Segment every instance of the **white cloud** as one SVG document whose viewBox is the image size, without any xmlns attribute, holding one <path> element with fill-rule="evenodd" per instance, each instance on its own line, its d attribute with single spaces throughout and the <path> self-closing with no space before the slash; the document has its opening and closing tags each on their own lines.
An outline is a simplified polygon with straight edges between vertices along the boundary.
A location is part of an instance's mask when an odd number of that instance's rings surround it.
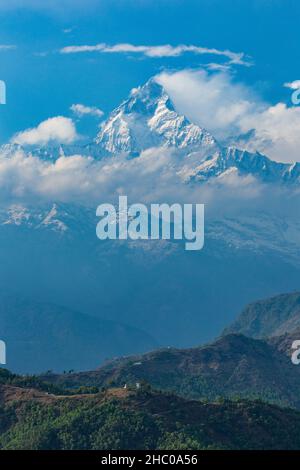
<svg viewBox="0 0 300 470">
<path fill-rule="evenodd" d="M 249 87 L 235 81 L 231 74 L 225 71 L 214 73 L 209 73 L 204 70 L 198 71 L 185 70 L 174 73 L 163 73 L 158 76 L 158 81 L 166 88 L 179 111 L 186 115 L 194 122 L 208 129 L 221 141 L 236 143 L 252 151 L 257 150 L 278 161 L 300 161 L 300 107 L 294 106 L 290 107 L 283 103 L 270 104 L 264 101 Z M 247 135 L 252 130 L 252 136 L 250 140 L 244 137 L 239 138 L 240 134 Z"/>
<path fill-rule="evenodd" d="M 273 106 L 269 106 L 264 110 L 260 112 L 243 116 L 241 123 L 241 129 L 245 132 L 252 128 L 255 129 L 254 141 L 251 144 L 251 150 L 255 146 L 275 159 L 281 161 L 300 161 L 300 107 L 289 107 L 283 103 L 278 103 Z"/>
<path fill-rule="evenodd" d="M 35 128 L 28 129 L 18 133 L 12 138 L 12 142 L 23 145 L 44 145 L 50 142 L 55 142 L 69 144 L 75 141 L 78 137 L 74 123 L 71 119 L 61 116 L 50 118 L 42 122 Z"/>
<path fill-rule="evenodd" d="M 1 50 L 3 51 L 7 50 L 16 49 L 16 46 L 14 45 L 6 45 L 0 44 L 0 52 Z"/>
<path fill-rule="evenodd" d="M 42 201 L 80 202 L 95 205 L 102 201 L 112 201 L 120 194 L 126 194 L 131 201 L 150 202 L 193 202 L 198 199 L 204 202 L 221 200 L 223 204 L 225 198 L 236 199 L 238 193 L 240 199 L 250 200 L 260 195 L 259 185 L 256 180 L 230 176 L 220 181 L 206 185 L 195 185 L 191 186 L 184 183 L 179 173 L 178 169 L 182 167 L 182 158 L 170 149 L 154 148 L 143 152 L 139 158 L 129 160 L 124 157 L 95 160 L 91 157 L 76 155 L 67 157 L 62 156 L 55 160 L 43 160 L 19 150 L 8 157 L 0 154 L 0 195 L 2 202 L 19 200 L 23 202 Z"/>
<path fill-rule="evenodd" d="M 288 82 L 284 83 L 284 87 L 289 88 L 293 90 L 297 90 L 300 89 L 300 80 L 296 80 L 292 82 Z"/>
<path fill-rule="evenodd" d="M 70 108 L 72 112 L 78 116 L 90 115 L 98 117 L 102 117 L 104 113 L 99 108 L 86 106 L 82 104 L 73 104 Z"/>
<path fill-rule="evenodd" d="M 91 52 L 112 53 L 131 53 L 142 54 L 148 57 L 154 58 L 171 57 L 175 57 L 180 56 L 186 53 L 192 53 L 198 55 L 206 54 L 220 56 L 227 58 L 231 64 L 247 65 L 248 66 L 252 64 L 245 58 L 245 53 L 238 53 L 227 50 L 220 50 L 213 48 L 209 48 L 192 45 L 187 45 L 183 44 L 174 46 L 168 44 L 152 46 L 139 45 L 135 45 L 128 43 L 122 43 L 113 45 L 109 45 L 104 43 L 100 43 L 95 45 L 75 45 L 67 46 L 61 49 L 60 53 L 65 54 Z"/>
<path fill-rule="evenodd" d="M 188 116 L 190 120 L 208 129 L 220 139 L 225 138 L 232 133 L 239 133 L 239 121 L 241 117 L 252 112 L 257 109 L 258 99 L 251 90 L 241 84 L 233 83 L 231 74 L 225 72 L 209 73 L 204 70 L 197 71 L 187 70 L 172 73 L 163 72 L 156 78 L 164 87 L 170 95 L 179 111 Z"/>
<path fill-rule="evenodd" d="M 0 197 L 3 204 L 20 203 L 39 204 L 47 201 L 69 203 L 78 203 L 96 207 L 101 202 L 115 203 L 119 194 L 126 194 L 131 202 L 139 202 L 147 204 L 157 202 L 176 203 L 192 203 L 196 201 L 206 204 L 209 209 L 206 215 L 207 219 L 214 216 L 223 217 L 229 210 L 231 217 L 236 210 L 238 215 L 252 209 L 257 213 L 260 209 L 276 210 L 284 207 L 284 212 L 291 209 L 293 199 L 299 208 L 299 192 L 273 185 L 264 185 L 250 175 L 241 176 L 235 171 L 229 171 L 221 177 L 206 184 L 185 184 L 180 172 L 183 164 L 182 157 L 171 149 L 161 148 L 153 148 L 143 152 L 139 158 L 129 159 L 122 157 L 96 160 L 91 157 L 75 155 L 67 157 L 62 156 L 55 160 L 43 160 L 19 150 L 8 156 L 0 153 Z"/>
</svg>

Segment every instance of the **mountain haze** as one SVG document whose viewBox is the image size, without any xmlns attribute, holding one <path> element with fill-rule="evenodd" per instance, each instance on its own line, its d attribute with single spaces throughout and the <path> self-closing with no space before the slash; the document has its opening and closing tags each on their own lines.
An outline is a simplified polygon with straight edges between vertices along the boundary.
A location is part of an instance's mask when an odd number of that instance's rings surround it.
<svg viewBox="0 0 300 470">
<path fill-rule="evenodd" d="M 31 183 L 28 201 L 25 196 L 26 177 L 13 192 L 13 197 L 3 198 L 0 209 L 0 280 L 3 292 L 17 298 L 34 299 L 38 304 L 61 306 L 68 311 L 79 312 L 87 316 L 87 323 L 98 320 L 102 326 L 95 327 L 100 336 L 106 331 L 105 322 L 112 322 L 110 346 L 101 348 L 98 344 L 84 363 L 71 364 L 70 368 L 94 367 L 94 352 L 99 350 L 99 361 L 108 356 L 146 351 L 157 345 L 186 348 L 211 340 L 233 321 L 244 305 L 257 299 L 299 288 L 300 264 L 300 223 L 289 200 L 283 210 L 275 210 L 286 195 L 292 195 L 299 182 L 299 164 L 286 164 L 275 162 L 258 153 L 252 153 L 232 147 L 224 149 L 208 130 L 191 122 L 177 110 L 167 92 L 155 79 L 132 91 L 127 99 L 114 110 L 102 124 L 95 139 L 87 145 L 33 146 L 24 147 L 8 144 L 0 149 L 0 160 L 12 170 L 14 161 L 21 162 L 18 177 L 33 165 L 31 174 L 40 171 L 40 177 L 52 194 L 34 192 L 40 185 Z M 203 251 L 186 253 L 183 242 L 174 240 L 100 241 L 96 238 L 96 208 L 98 204 L 128 190 L 130 202 L 139 202 L 140 189 L 145 190 L 148 201 L 153 196 L 160 197 L 160 190 L 178 200 L 183 193 L 188 200 L 206 203 L 205 245 Z M 83 187 L 85 200 L 56 198 L 56 188 L 64 188 L 65 180 L 60 175 L 79 162 L 78 174 L 85 176 L 78 186 L 75 182 L 71 192 Z M 30 348 L 30 339 L 21 328 L 15 335 L 22 346 L 14 358 L 14 368 L 27 372 L 31 370 L 23 359 L 22 348 Z M 58 367 L 58 361 L 43 361 L 43 343 L 39 345 L 40 370 Z M 264 200 L 264 191 L 258 208 L 255 197 L 262 187 L 268 196 L 268 205 Z M 99 198 L 88 199 L 90 186 L 99 188 Z M 67 174 L 67 184 L 73 184 L 73 172 Z M 20 306 L 15 318 L 25 314 Z M 244 182 L 249 199 L 243 197 Z M 56 177 L 49 183 L 46 177 L 50 174 Z M 37 332 L 32 324 L 32 336 L 37 338 Z M 55 311 L 52 320 L 48 318 L 50 324 L 56 323 Z M 61 341 L 61 358 L 66 357 Z M 117 345 L 128 345 L 130 340 L 133 349 Z"/>
</svg>

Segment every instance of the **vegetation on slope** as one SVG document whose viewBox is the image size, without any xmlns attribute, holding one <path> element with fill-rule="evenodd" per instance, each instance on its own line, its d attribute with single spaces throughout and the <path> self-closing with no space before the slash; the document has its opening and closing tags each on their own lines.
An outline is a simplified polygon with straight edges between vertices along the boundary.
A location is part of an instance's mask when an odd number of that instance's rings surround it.
<svg viewBox="0 0 300 470">
<path fill-rule="evenodd" d="M 300 407 L 299 391 L 300 387 L 300 368 L 296 368 L 285 354 L 279 351 L 273 346 L 264 341 L 248 338 L 241 335 L 229 335 L 219 339 L 213 343 L 202 347 L 187 349 L 164 349 L 138 356 L 128 357 L 113 361 L 94 371 L 61 375 L 47 375 L 42 378 L 60 387 L 66 387 L 70 389 L 84 385 L 101 387 L 132 385 L 143 380 L 151 384 L 154 388 L 175 393 L 185 398 L 214 400 L 220 397 L 233 398 L 237 396 L 250 399 L 259 398 L 269 402 L 289 406 Z"/>
<path fill-rule="evenodd" d="M 283 294 L 273 297 L 252 303 L 246 307 L 232 325 L 225 329 L 224 334 L 237 333 L 256 338 L 262 338 L 282 335 L 288 332 L 291 332 L 300 326 L 300 292 L 292 292 L 294 293 Z"/>
<path fill-rule="evenodd" d="M 29 392 L 20 400 L 14 400 L 12 396 L 0 405 L 0 449 L 9 449 L 173 449 L 300 449 L 300 413 L 294 410 L 284 409 L 257 401 L 221 401 L 217 403 L 206 404 L 198 401 L 188 401 L 173 395 L 143 389 L 135 392 L 122 389 L 112 389 L 95 395 L 85 395 L 69 397 L 57 397 L 46 395 L 33 398 Z"/>
</svg>

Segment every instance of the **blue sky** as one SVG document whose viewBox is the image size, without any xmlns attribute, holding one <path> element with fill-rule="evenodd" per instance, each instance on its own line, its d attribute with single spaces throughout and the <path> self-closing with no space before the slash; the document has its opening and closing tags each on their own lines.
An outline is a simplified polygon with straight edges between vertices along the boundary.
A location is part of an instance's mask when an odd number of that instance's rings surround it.
<svg viewBox="0 0 300 470">
<path fill-rule="evenodd" d="M 151 76 L 165 70 L 199 69 L 205 64 L 215 62 L 223 64 L 229 61 L 227 56 L 187 52 L 174 56 L 152 57 L 144 53 L 130 52 L 109 53 L 101 51 L 82 52 L 63 54 L 58 51 L 70 46 L 105 44 L 109 47 L 125 43 L 136 46 L 184 45 L 243 53 L 245 61 L 250 61 L 252 66 L 232 65 L 233 80 L 243 83 L 271 104 L 281 102 L 289 104 L 291 92 L 282 84 L 300 79 L 299 35 L 300 3 L 296 0 L 93 0 L 43 0 L 11 0 L 9 6 L 0 4 L 0 45 L 10 45 L 14 48 L 0 48 L 0 79 L 5 80 L 7 85 L 7 106 L 0 106 L 0 141 L 6 141 L 16 132 L 36 126 L 42 121 L 55 116 L 71 116 L 70 107 L 74 102 L 99 108 L 106 114 L 126 96 L 130 89 L 143 83 Z M 96 131 L 97 119 L 91 116 L 81 120 L 79 130 L 84 132 L 88 129 L 91 134 Z"/>
</svg>

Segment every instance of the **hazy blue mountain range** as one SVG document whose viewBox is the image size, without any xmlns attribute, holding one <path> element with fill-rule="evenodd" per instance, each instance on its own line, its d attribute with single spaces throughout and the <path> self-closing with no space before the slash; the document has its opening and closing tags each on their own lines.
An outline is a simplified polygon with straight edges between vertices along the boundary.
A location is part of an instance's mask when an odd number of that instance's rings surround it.
<svg viewBox="0 0 300 470">
<path fill-rule="evenodd" d="M 231 237 L 224 241 L 224 225 L 216 225 L 214 231 L 207 235 L 205 250 L 192 255 L 184 250 L 181 243 L 148 241 L 123 243 L 118 241 L 99 242 L 95 235 L 96 217 L 92 212 L 77 208 L 53 207 L 49 206 L 47 210 L 13 210 L 0 229 L 0 278 L 3 291 L 17 298 L 22 297 L 42 304 L 49 303 L 104 320 L 115 322 L 147 333 L 156 345 L 164 346 L 187 347 L 199 344 L 218 335 L 223 328 L 231 322 L 248 301 L 284 289 L 297 288 L 299 277 L 297 254 L 294 250 L 285 253 L 278 239 L 278 245 L 273 247 L 255 245 L 247 247 L 248 240 L 243 231 L 228 221 Z M 103 344 L 101 357 L 111 357 L 120 354 L 112 336 L 111 344 L 108 350 Z M 26 341 L 13 361 L 18 370 L 24 366 L 22 350 L 26 347 Z M 147 350 L 149 346 L 148 339 L 141 350 L 133 342 L 129 352 Z M 10 338 L 14 335 L 20 339 L 25 331 L 16 329 L 15 334 L 10 330 Z M 57 363 L 50 365 L 47 360 L 40 370 L 57 367 Z M 39 344 L 41 361 L 44 353 L 43 344 Z M 27 365 L 23 371 L 32 371 L 33 364 Z M 4 327 L 0 335 L 5 339 L 7 332 Z M 78 217 L 84 217 L 84 224 L 79 223 Z M 20 303 L 20 315 L 24 314 Z M 65 369 L 66 365 L 62 363 L 60 369 Z M 10 362 L 9 345 L 8 341 L 8 357 Z M 85 342 L 89 340 L 88 333 Z"/>
<path fill-rule="evenodd" d="M 102 319 L 99 311 L 99 318 L 94 317 L 60 306 L 33 301 L 29 301 L 25 299 L 1 295 L 0 300 L 0 330 L 2 334 L 1 338 L 6 341 L 8 349 L 9 366 L 16 372 L 28 371 L 34 373 L 51 369 L 59 371 L 75 369 L 83 370 L 92 367 L 98 367 L 101 362 L 117 355 L 122 355 L 140 351 L 146 351 L 157 346 L 154 339 L 147 333 L 136 328 L 112 321 Z"/>
<path fill-rule="evenodd" d="M 124 345 L 133 344 L 130 350 L 119 348 L 120 334 L 115 342 L 113 334 L 109 345 L 99 345 L 99 359 L 118 355 L 122 351 L 130 353 L 151 349 L 152 345 L 179 347 L 190 347 L 212 339 L 231 322 L 246 304 L 257 299 L 299 288 L 300 264 L 300 223 L 297 218 L 283 212 L 279 216 L 260 207 L 233 213 L 220 211 L 212 217 L 208 206 L 205 233 L 205 247 L 201 252 L 187 253 L 181 242 L 167 241 L 112 241 L 100 242 L 96 237 L 96 204 L 85 205 L 39 200 L 27 202 L 19 199 L 0 204 L 0 282 L 4 293 L 23 299 L 83 313 L 89 318 L 124 326 Z M 271 188 L 295 188 L 298 183 L 299 165 L 277 163 L 257 153 L 251 153 L 231 147 L 225 148 L 206 130 L 194 124 L 177 112 L 165 90 L 152 79 L 132 93 L 103 123 L 93 142 L 87 145 L 22 148 L 11 144 L 2 147 L 1 158 L 10 159 L 16 150 L 31 154 L 44 161 L 55 160 L 60 156 L 79 154 L 110 162 L 119 158 L 138 159 L 141 152 L 155 146 L 174 152 L 175 175 L 179 175 L 183 185 L 192 191 L 196 185 L 204 186 L 234 174 L 254 178 Z M 29 371 L 33 365 L 25 365 L 21 354 L 28 340 L 24 331 L 16 329 L 15 335 L 23 345 L 12 361 L 17 370 Z M 44 345 L 40 343 L 41 370 L 58 366 L 56 361 L 42 363 Z M 129 340 L 129 330 L 141 334 L 136 341 Z M 86 344 L 90 333 L 82 331 L 82 341 Z M 5 339 L 7 333 L 5 324 L 0 334 Z M 35 337 L 35 327 L 33 323 L 32 332 Z M 67 368 L 62 362 L 60 369 Z M 235 193 L 233 188 L 233 206 Z"/>
</svg>

